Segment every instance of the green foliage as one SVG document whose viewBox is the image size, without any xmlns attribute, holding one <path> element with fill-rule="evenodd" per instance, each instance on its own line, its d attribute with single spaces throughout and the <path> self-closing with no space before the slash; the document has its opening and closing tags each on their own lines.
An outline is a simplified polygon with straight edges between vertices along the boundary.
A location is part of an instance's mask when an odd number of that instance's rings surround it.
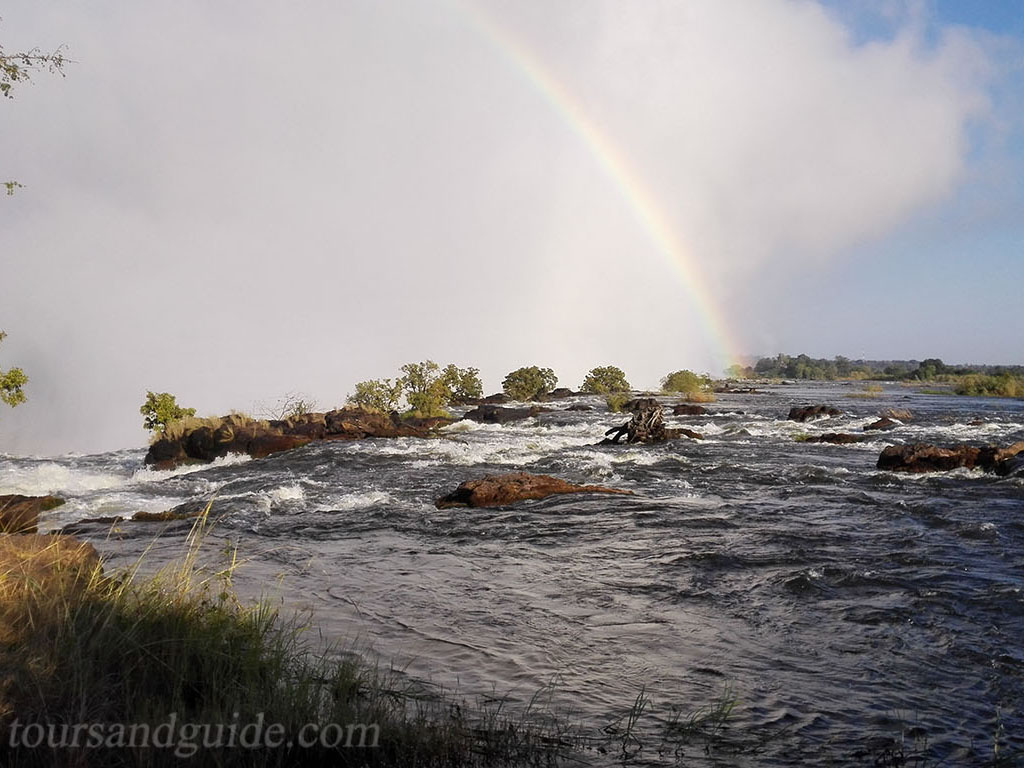
<svg viewBox="0 0 1024 768">
<path fill-rule="evenodd" d="M 621 412 L 626 403 L 630 401 L 631 395 L 627 392 L 612 392 L 607 394 L 605 400 L 609 411 L 614 412 Z"/>
<path fill-rule="evenodd" d="M 452 396 L 452 392 L 437 363 L 428 360 L 423 362 L 403 365 L 401 369 L 404 375 L 400 380 L 412 415 L 421 418 L 429 418 L 448 415 L 445 408 Z"/>
<path fill-rule="evenodd" d="M 555 387 L 558 381 L 552 369 L 532 366 L 521 368 L 511 372 L 506 376 L 503 382 L 503 391 L 512 399 L 526 401 L 537 399 L 551 392 Z"/>
<path fill-rule="evenodd" d="M 453 364 L 448 364 L 442 372 L 442 379 L 449 392 L 449 396 L 446 404 L 453 404 L 483 397 L 483 386 L 479 376 L 479 370 L 473 367 L 462 369 L 457 367 Z"/>
<path fill-rule="evenodd" d="M 614 366 L 607 366 L 593 368 L 586 376 L 581 386 L 581 391 L 594 394 L 602 394 L 626 392 L 632 389 L 622 370 Z"/>
<path fill-rule="evenodd" d="M 969 396 L 986 396 L 1020 398 L 1024 398 L 1024 377 L 1015 376 L 1005 373 L 1000 375 L 969 374 L 959 379 L 954 388 L 955 394 Z"/>
<path fill-rule="evenodd" d="M 689 370 L 683 369 L 669 374 L 662 379 L 662 388 L 663 392 L 680 393 L 691 395 L 712 392 L 713 386 L 711 379 L 705 375 L 698 375 Z"/>
<path fill-rule="evenodd" d="M 27 398 L 23 390 L 28 381 L 27 375 L 20 368 L 14 367 L 5 372 L 0 368 L 0 400 L 10 406 L 14 407 L 26 401 Z M 0 342 L 6 337 L 6 333 L 0 330 Z"/>
<path fill-rule="evenodd" d="M 176 397 L 168 393 L 155 393 L 148 391 L 145 403 L 140 408 L 140 412 L 144 417 L 144 428 L 151 431 L 163 433 L 169 424 L 179 419 L 194 417 L 196 412 L 194 408 L 181 408 L 176 402 Z"/>
<path fill-rule="evenodd" d="M 355 393 L 348 396 L 347 402 L 369 410 L 384 413 L 390 413 L 398 409 L 402 393 L 402 384 L 401 380 L 380 379 L 360 382 L 355 385 Z"/>
</svg>

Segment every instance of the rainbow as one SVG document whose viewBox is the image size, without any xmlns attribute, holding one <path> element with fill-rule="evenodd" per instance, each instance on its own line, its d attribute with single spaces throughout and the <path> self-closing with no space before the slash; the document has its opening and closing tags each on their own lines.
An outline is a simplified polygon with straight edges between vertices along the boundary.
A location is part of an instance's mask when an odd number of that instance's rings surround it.
<svg viewBox="0 0 1024 768">
<path fill-rule="evenodd" d="M 657 201 L 638 172 L 630 164 L 624 154 L 594 120 L 590 118 L 583 107 L 525 43 L 516 39 L 478 6 L 455 0 L 455 6 L 463 18 L 501 53 L 541 96 L 582 141 L 608 178 L 612 182 L 655 247 L 678 277 L 699 321 L 708 351 L 719 366 L 718 375 L 728 366 L 741 361 L 740 346 L 729 330 L 728 326 L 711 293 L 705 284 L 691 250 L 684 247 Z"/>
</svg>

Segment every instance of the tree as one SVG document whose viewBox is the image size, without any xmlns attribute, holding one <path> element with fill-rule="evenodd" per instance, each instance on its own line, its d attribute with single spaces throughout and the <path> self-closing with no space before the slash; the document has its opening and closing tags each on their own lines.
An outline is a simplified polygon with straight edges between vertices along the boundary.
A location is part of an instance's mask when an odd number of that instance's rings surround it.
<svg viewBox="0 0 1024 768">
<path fill-rule="evenodd" d="M 194 417 L 196 412 L 194 408 L 183 408 L 177 405 L 175 396 L 165 392 L 156 394 L 148 390 L 146 400 L 140 408 L 140 412 L 144 417 L 144 428 L 148 430 L 161 433 L 165 431 L 168 425 L 174 421 L 189 417 Z"/>
<path fill-rule="evenodd" d="M 521 368 L 509 373 L 503 381 L 503 391 L 512 399 L 523 401 L 539 399 L 553 390 L 558 380 L 552 369 L 533 366 Z"/>
<path fill-rule="evenodd" d="M 27 398 L 22 388 L 28 383 L 28 378 L 20 368 L 14 367 L 5 372 L 0 368 L 0 400 L 13 408 L 26 401 Z M 0 331 L 0 342 L 6 337 L 6 332 Z"/>
<path fill-rule="evenodd" d="M 450 394 L 446 404 L 450 405 L 460 403 L 483 397 L 483 386 L 479 376 L 479 370 L 473 367 L 461 369 L 450 363 L 442 372 L 442 378 Z"/>
<path fill-rule="evenodd" d="M 622 370 L 614 366 L 607 366 L 593 368 L 586 376 L 581 386 L 581 391 L 593 394 L 603 394 L 627 392 L 632 389 Z"/>
<path fill-rule="evenodd" d="M 708 376 L 699 376 L 691 371 L 684 369 L 669 374 L 661 380 L 662 388 L 664 392 L 691 394 L 711 391 L 713 384 Z"/>
<path fill-rule="evenodd" d="M 355 386 L 355 393 L 348 396 L 347 402 L 369 410 L 385 413 L 390 413 L 397 410 L 402 393 L 402 384 L 400 380 L 381 379 L 358 382 Z"/>
<path fill-rule="evenodd" d="M 67 60 L 60 48 L 49 54 L 43 53 L 37 48 L 24 52 L 7 53 L 0 45 L 0 95 L 7 98 L 13 98 L 11 91 L 15 85 L 28 82 L 31 78 L 31 74 L 38 71 L 46 71 L 63 75 L 63 67 Z M 19 181 L 10 180 L 3 182 L 7 195 L 13 195 L 17 189 L 23 186 Z"/>
<path fill-rule="evenodd" d="M 413 415 L 422 418 L 428 418 L 447 415 L 444 409 L 452 397 L 452 392 L 441 372 L 440 365 L 430 360 L 419 363 L 410 363 L 402 366 L 403 376 L 400 381 L 404 389 L 407 402 Z"/>
</svg>

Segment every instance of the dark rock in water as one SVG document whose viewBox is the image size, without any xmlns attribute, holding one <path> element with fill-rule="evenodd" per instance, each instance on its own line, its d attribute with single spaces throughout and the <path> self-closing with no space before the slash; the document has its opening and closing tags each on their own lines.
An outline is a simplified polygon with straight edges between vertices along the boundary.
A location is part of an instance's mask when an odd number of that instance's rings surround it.
<svg viewBox="0 0 1024 768">
<path fill-rule="evenodd" d="M 981 450 L 976 446 L 959 445 L 947 449 L 928 444 L 919 443 L 910 445 L 894 446 L 887 446 L 880 455 L 876 467 L 881 470 L 915 473 L 946 471 L 963 467 L 974 468 Z"/>
<path fill-rule="evenodd" d="M 791 408 L 787 419 L 799 422 L 804 422 L 815 419 L 841 416 L 843 411 L 833 406 L 821 404 L 809 406 L 795 406 Z"/>
<path fill-rule="evenodd" d="M 405 426 L 419 429 L 432 430 L 447 426 L 460 420 L 452 417 L 437 416 L 439 417 L 408 417 L 402 418 L 401 423 Z"/>
<path fill-rule="evenodd" d="M 310 413 L 284 420 L 260 421 L 234 414 L 216 419 L 195 420 L 194 424 L 187 422 L 175 430 L 173 423 L 166 434 L 151 445 L 145 459 L 146 464 L 165 469 L 191 462 L 208 462 L 232 453 L 245 454 L 257 458 L 296 448 L 317 440 L 355 440 L 373 437 L 427 437 L 428 430 L 404 424 L 388 415 L 355 407 L 349 407 L 324 413 Z"/>
<path fill-rule="evenodd" d="M 1024 455 L 1019 455 L 1005 461 L 1000 464 L 997 468 L 997 473 L 1002 476 L 1007 477 L 1024 477 Z"/>
<path fill-rule="evenodd" d="M 865 436 L 846 433 L 827 433 L 817 436 L 806 437 L 802 442 L 811 443 L 848 444 L 863 442 L 866 439 Z"/>
<path fill-rule="evenodd" d="M 672 411 L 673 415 L 704 415 L 708 413 L 707 409 L 700 405 L 683 403 L 675 405 Z"/>
<path fill-rule="evenodd" d="M 725 386 L 723 387 L 717 387 L 713 390 L 715 394 L 762 394 L 761 390 L 759 390 L 753 387 L 743 387 Z"/>
<path fill-rule="evenodd" d="M 889 408 L 882 411 L 879 415 L 884 419 L 888 419 L 897 420 L 901 422 L 907 422 L 913 420 L 913 416 L 912 412 L 906 409 Z"/>
<path fill-rule="evenodd" d="M 980 447 L 961 444 L 947 448 L 943 448 L 928 444 L 920 444 L 886 447 L 882 452 L 877 463 L 877 468 L 882 470 L 918 473 L 937 471 L 946 471 L 959 468 L 978 469 L 1003 475 L 1015 470 L 1017 460 L 1024 456 L 1024 440 L 1006 448 L 990 445 Z"/>
<path fill-rule="evenodd" d="M 534 406 L 526 408 L 517 408 L 501 407 L 493 405 L 481 405 L 465 414 L 462 418 L 483 423 L 492 423 L 501 424 L 533 417 L 541 413 L 547 412 L 551 409 Z"/>
<path fill-rule="evenodd" d="M 1002 476 L 1018 476 L 1024 474 L 1024 441 L 1020 441 L 1011 445 L 1007 448 L 998 450 L 993 458 L 996 473 Z"/>
<path fill-rule="evenodd" d="M 64 503 L 63 499 L 53 496 L 27 496 L 15 494 L 13 495 L 0 495 L 0 533 L 21 534 L 32 534 L 37 533 L 39 513 L 56 508 Z"/>
<path fill-rule="evenodd" d="M 577 404 L 568 407 L 564 410 L 569 411 L 592 411 L 594 406 L 583 404 Z"/>
<path fill-rule="evenodd" d="M 577 485 L 551 476 L 527 474 L 521 472 L 494 476 L 487 476 L 482 479 L 464 482 L 453 492 L 435 501 L 435 505 L 440 509 L 459 506 L 478 507 L 504 506 L 521 500 L 540 499 L 557 494 L 582 493 L 603 493 L 632 495 L 631 491 L 616 489 L 593 485 Z"/>
<path fill-rule="evenodd" d="M 871 431 L 875 430 L 884 431 L 888 431 L 896 428 L 900 423 L 888 417 L 884 417 L 864 427 L 864 431 Z"/>
</svg>

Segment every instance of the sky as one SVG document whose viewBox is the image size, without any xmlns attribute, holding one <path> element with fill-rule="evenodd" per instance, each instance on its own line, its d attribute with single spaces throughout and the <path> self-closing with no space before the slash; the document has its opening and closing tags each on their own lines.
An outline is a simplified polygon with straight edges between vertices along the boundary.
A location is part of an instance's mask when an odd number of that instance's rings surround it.
<svg viewBox="0 0 1024 768">
<path fill-rule="evenodd" d="M 40 73 L 0 103 L 0 176 L 25 185 L 0 203 L 0 367 L 21 366 L 29 376 L 27 404 L 0 412 L 0 453 L 51 455 L 144 446 L 139 408 L 148 390 L 170 392 L 203 415 L 255 410 L 297 391 L 326 409 L 340 405 L 358 380 L 396 376 L 402 364 L 426 359 L 480 368 L 486 391 L 498 391 L 505 373 L 524 365 L 552 367 L 564 386 L 577 387 L 590 367 L 617 364 L 637 388 L 655 387 L 664 374 L 683 367 L 716 375 L 740 357 L 781 353 L 878 359 L 940 358 L 951 363 L 1024 363 L 1020 293 L 1024 283 L 1024 1 L 652 0 L 429 0 L 90 2 L 11 0 L 0 15 L 0 44 L 5 51 L 62 49 L 71 60 L 62 76 Z"/>
</svg>

